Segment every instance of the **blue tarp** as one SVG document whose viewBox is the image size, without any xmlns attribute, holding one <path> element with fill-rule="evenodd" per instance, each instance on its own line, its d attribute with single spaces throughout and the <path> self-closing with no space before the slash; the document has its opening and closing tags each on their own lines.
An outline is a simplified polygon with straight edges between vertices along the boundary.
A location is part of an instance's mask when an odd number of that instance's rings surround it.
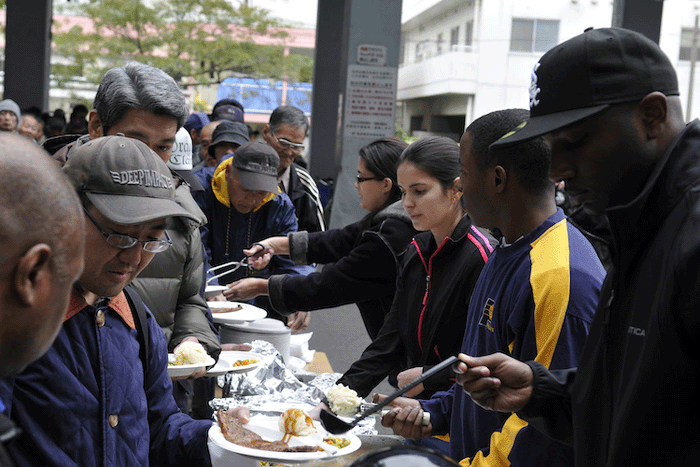
<svg viewBox="0 0 700 467">
<path fill-rule="evenodd" d="M 265 80 L 257 80 L 249 78 L 226 78 L 220 84 L 218 90 L 218 100 L 226 98 L 234 98 L 240 101 L 245 109 L 246 113 L 269 114 L 278 106 L 283 104 L 282 100 L 284 83 L 282 81 L 272 82 Z M 311 113 L 311 83 L 286 83 L 286 105 L 293 105 L 303 110 L 307 115 Z"/>
</svg>

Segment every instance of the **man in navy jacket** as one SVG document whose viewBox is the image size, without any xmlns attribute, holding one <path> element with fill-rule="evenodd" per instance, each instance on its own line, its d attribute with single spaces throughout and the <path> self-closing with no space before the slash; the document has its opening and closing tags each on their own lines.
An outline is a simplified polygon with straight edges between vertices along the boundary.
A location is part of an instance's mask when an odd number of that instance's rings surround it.
<svg viewBox="0 0 700 467">
<path fill-rule="evenodd" d="M 82 200 L 86 226 L 85 269 L 73 289 L 60 333 L 47 353 L 15 377 L 0 381 L 0 399 L 11 402 L 9 416 L 24 432 L 8 449 L 18 465 L 71 466 L 180 465 L 184 462 L 196 465 L 209 465 L 207 434 L 212 422 L 208 420 L 195 420 L 179 411 L 172 394 L 172 385 L 167 372 L 168 354 L 164 334 L 150 312 L 146 313 L 145 333 L 136 316 L 134 302 L 124 294 L 124 288 L 150 261 L 154 255 L 169 248 L 172 244 L 164 229 L 168 217 L 193 217 L 175 201 L 175 188 L 171 173 L 163 161 L 141 141 L 121 136 L 108 136 L 89 141 L 72 151 L 64 170 Z M 149 351 L 146 355 L 140 355 L 147 342 Z"/>
<path fill-rule="evenodd" d="M 271 236 L 286 235 L 297 230 L 297 222 L 294 207 L 286 194 L 279 192 L 276 175 L 279 164 L 279 156 L 273 148 L 261 142 L 247 142 L 239 147 L 233 155 L 224 157 L 216 168 L 211 182 L 198 201 L 209 222 L 200 230 L 209 265 L 214 266 L 245 258 L 243 250 L 255 243 Z M 228 284 L 245 277 L 268 277 L 273 274 L 308 274 L 314 270 L 309 266 L 296 266 L 289 258 L 275 256 L 268 267 L 260 271 L 242 268 L 217 279 L 220 284 Z M 287 317 L 287 324 L 294 330 L 304 330 L 309 320 L 309 312 L 298 312 Z M 270 305 L 267 297 L 257 297 L 253 303 L 265 309 L 274 317 L 282 318 Z"/>
</svg>

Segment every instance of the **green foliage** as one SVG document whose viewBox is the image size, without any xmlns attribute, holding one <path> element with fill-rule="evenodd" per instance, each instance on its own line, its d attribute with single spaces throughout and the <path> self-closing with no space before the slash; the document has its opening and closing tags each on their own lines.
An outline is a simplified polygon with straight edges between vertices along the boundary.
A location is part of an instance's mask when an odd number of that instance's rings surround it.
<svg viewBox="0 0 700 467">
<path fill-rule="evenodd" d="M 407 133 L 398 123 L 395 123 L 395 137 L 410 144 L 411 143 L 419 139 L 417 136 L 412 136 Z"/>
<path fill-rule="evenodd" d="M 77 26 L 65 32 L 59 32 L 60 27 L 54 27 L 53 38 L 56 53 L 69 59 L 72 65 L 52 66 L 52 73 L 60 80 L 79 74 L 96 83 L 107 69 L 135 60 L 163 69 L 184 85 L 214 84 L 229 76 L 241 76 L 257 78 L 286 79 L 290 81 L 311 81 L 312 60 L 307 57 L 296 55 L 283 56 L 287 33 L 278 28 L 285 26 L 270 16 L 267 10 L 225 0 L 161 0 L 147 4 L 139 0 L 91 0 L 91 2 L 65 9 L 71 13 L 92 18 L 96 30 L 88 32 Z M 254 38 L 265 38 L 265 44 L 255 44 Z"/>
</svg>

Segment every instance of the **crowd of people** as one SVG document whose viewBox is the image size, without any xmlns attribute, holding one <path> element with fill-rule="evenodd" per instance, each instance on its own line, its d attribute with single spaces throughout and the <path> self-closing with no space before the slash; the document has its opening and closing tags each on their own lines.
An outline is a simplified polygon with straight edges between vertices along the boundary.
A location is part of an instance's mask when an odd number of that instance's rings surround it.
<svg viewBox="0 0 700 467">
<path fill-rule="evenodd" d="M 245 109 L 235 98 L 218 101 L 210 113 L 190 112 L 178 84 L 162 70 L 135 62 L 105 72 L 90 110 L 73 108 L 83 125 L 63 125 L 60 135 L 45 131 L 50 125 L 7 98 L 0 103 L 0 241 L 0 465 L 210 465 L 207 443 L 214 383 L 203 367 L 187 380 L 168 377 L 168 355 L 186 342 L 200 343 L 215 360 L 222 350 L 247 350 L 250 346 L 221 343 L 203 292 L 206 284 L 223 284 L 223 292 L 209 300 L 249 301 L 297 332 L 307 327 L 313 310 L 356 302 L 371 343 L 337 381 L 366 398 L 383 379 L 402 387 L 453 354 L 461 360 L 395 400 L 380 422 L 411 442 L 443 452 L 464 466 L 579 466 L 694 465 L 700 455 L 699 408 L 693 393 L 700 375 L 692 346 L 698 336 L 696 313 L 700 304 L 700 189 L 700 127 L 683 121 L 676 72 L 655 42 L 624 28 L 591 29 L 549 50 L 533 68 L 529 109 L 494 110 L 470 122 L 459 142 L 443 137 L 426 137 L 409 144 L 390 137 L 368 143 L 359 152 L 356 186 L 366 217 L 340 229 L 326 229 L 318 187 L 300 159 L 311 124 L 301 109 L 285 105 L 276 108 L 257 136 L 245 123 Z M 245 259 L 248 265 L 225 275 L 211 268 Z M 230 414 L 247 423 L 248 410 L 238 407 Z M 323 400 L 311 415 L 329 408 Z"/>
</svg>

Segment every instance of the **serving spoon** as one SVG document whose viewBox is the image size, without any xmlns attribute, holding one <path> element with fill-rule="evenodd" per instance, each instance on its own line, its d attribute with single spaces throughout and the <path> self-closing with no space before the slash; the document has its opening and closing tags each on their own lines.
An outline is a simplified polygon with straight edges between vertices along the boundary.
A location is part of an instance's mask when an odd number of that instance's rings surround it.
<svg viewBox="0 0 700 467">
<path fill-rule="evenodd" d="M 377 412 L 397 398 L 435 374 L 447 367 L 460 360 L 455 356 L 451 356 L 407 384 L 399 388 L 383 400 L 359 415 L 349 422 L 344 421 L 334 414 L 324 409 L 320 411 L 320 419 L 322 424 L 327 431 L 332 434 L 341 434 L 347 432 L 357 425 L 360 421 Z"/>
</svg>

